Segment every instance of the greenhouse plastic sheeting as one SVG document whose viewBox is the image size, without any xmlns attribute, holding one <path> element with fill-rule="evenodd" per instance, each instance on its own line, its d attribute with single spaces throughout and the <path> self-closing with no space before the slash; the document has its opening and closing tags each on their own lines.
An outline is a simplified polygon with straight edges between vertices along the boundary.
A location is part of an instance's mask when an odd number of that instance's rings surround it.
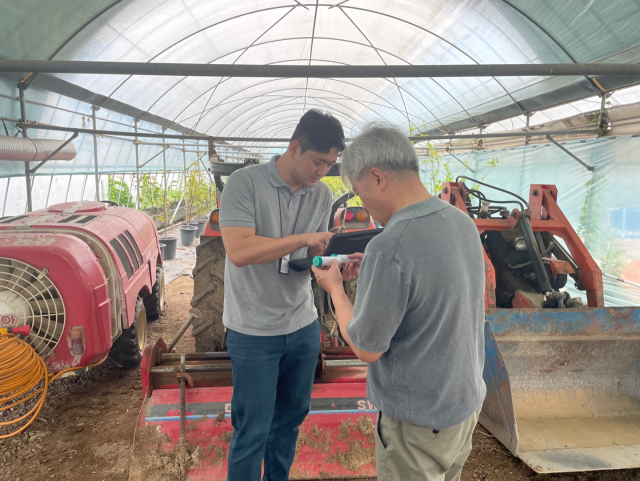
<svg viewBox="0 0 640 481">
<path fill-rule="evenodd" d="M 37 119 L 39 123 L 51 124 L 67 127 L 92 129 L 90 105 L 67 97 L 32 88 L 28 90 L 26 113 L 28 119 Z M 100 173 L 127 172 L 136 172 L 135 147 L 130 137 L 125 140 L 108 137 L 98 137 L 98 169 Z M 72 161 L 49 161 L 38 170 L 36 176 L 83 174 L 91 174 L 95 173 L 93 142 L 93 135 L 81 134 L 73 142 L 77 150 L 76 158 Z M 133 131 L 133 118 L 104 109 L 97 112 L 97 129 L 117 131 Z M 15 84 L 0 80 L 0 111 L 3 117 L 20 118 L 19 102 L 5 97 L 17 97 L 18 91 Z M 180 147 L 171 147 L 166 152 L 167 171 L 183 171 L 185 166 L 197 161 L 199 155 L 190 151 L 184 159 Z M 24 176 L 24 163 L 18 162 L 0 161 L 0 177 Z M 27 134 L 32 138 L 67 139 L 72 133 L 30 129 Z M 158 145 L 139 145 L 139 165 L 144 164 L 155 155 L 162 151 L 162 147 Z M 141 168 L 141 172 L 155 172 L 163 169 L 163 156 L 159 155 Z M 161 133 L 160 126 L 144 122 L 138 122 L 139 131 Z M 9 135 L 18 133 L 11 122 L 5 122 Z M 139 139 L 151 143 L 162 143 L 161 139 Z M 193 144 L 187 144 L 187 150 L 197 150 Z M 0 133 L 5 134 L 4 127 L 0 125 Z M 180 132 L 166 130 L 170 134 L 176 134 Z M 181 143 L 178 139 L 170 143 Z M 201 144 L 200 150 L 207 150 Z"/>
<path fill-rule="evenodd" d="M 67 60 L 311 65 L 406 64 L 444 64 L 640 62 L 640 7 L 636 1 L 614 0 L 608 2 L 499 0 L 447 0 L 424 2 L 397 0 L 332 0 L 328 1 L 256 0 L 129 1 L 57 2 L 34 0 L 27 2 L 4 2 L 0 26 L 0 54 L 7 57 Z M 289 134 L 303 111 L 312 107 L 331 111 L 344 123 L 348 133 L 366 121 L 387 120 L 408 130 L 410 122 L 429 131 L 464 120 L 475 126 L 477 117 L 489 111 L 504 111 L 516 115 L 522 113 L 520 103 L 579 83 L 582 97 L 599 89 L 581 77 L 553 77 L 378 79 L 310 79 L 172 77 L 58 74 L 57 78 L 214 136 L 280 136 Z"/>
</svg>

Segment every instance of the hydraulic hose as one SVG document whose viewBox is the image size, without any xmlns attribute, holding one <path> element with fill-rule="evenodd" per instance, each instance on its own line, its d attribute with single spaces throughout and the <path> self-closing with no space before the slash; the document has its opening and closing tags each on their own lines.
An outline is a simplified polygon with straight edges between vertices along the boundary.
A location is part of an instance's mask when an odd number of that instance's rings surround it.
<svg viewBox="0 0 640 481">
<path fill-rule="evenodd" d="M 25 414 L 11 421 L 0 422 L 0 426 L 12 426 L 24 422 L 26 423 L 8 434 L 0 435 L 0 439 L 5 439 L 16 435 L 22 432 L 35 421 L 43 407 L 49 385 L 65 373 L 85 368 L 84 366 L 66 369 L 54 375 L 47 372 L 45 362 L 29 344 L 11 333 L 3 332 L 0 335 L 0 412 L 19 406 L 33 398 L 39 397 L 34 406 Z M 87 369 L 97 366 L 106 360 L 108 356 L 105 356 L 102 360 L 87 367 Z"/>
</svg>

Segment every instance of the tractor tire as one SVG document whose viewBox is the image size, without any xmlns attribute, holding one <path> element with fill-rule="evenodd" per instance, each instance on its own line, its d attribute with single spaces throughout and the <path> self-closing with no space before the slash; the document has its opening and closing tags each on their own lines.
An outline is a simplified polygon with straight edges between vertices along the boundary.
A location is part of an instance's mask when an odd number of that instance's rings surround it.
<svg viewBox="0 0 640 481">
<path fill-rule="evenodd" d="M 196 265 L 192 272 L 194 283 L 194 295 L 191 301 L 191 306 L 198 309 L 202 312 L 202 317 L 193 321 L 192 334 L 195 339 L 196 352 L 213 352 L 226 350 L 224 344 L 224 327 L 222 322 L 224 295 L 225 250 L 221 237 L 202 237 L 201 243 L 196 247 Z"/>
<path fill-rule="evenodd" d="M 160 265 L 157 265 L 156 270 L 156 281 L 152 287 L 152 290 L 150 294 L 144 298 L 144 304 L 146 311 L 148 322 L 157 321 L 164 309 L 165 289 L 165 285 L 163 269 Z"/>
<path fill-rule="evenodd" d="M 108 360 L 111 366 L 127 369 L 135 368 L 139 366 L 142 358 L 142 354 L 146 344 L 147 324 L 147 320 L 145 306 L 142 298 L 138 296 L 135 309 L 134 322 L 128 329 L 124 329 L 121 335 L 115 341 L 110 351 Z"/>
</svg>

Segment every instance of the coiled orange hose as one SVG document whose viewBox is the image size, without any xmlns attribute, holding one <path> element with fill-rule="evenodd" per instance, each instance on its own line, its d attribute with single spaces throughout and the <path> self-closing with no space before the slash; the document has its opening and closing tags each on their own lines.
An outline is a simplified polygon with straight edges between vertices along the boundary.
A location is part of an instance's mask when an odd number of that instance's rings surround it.
<svg viewBox="0 0 640 481">
<path fill-rule="evenodd" d="M 6 435 L 0 435 L 0 439 L 5 439 L 16 435 L 22 432 L 35 421 L 44 404 L 48 387 L 51 383 L 65 373 L 86 368 L 84 367 L 77 367 L 64 370 L 54 375 L 48 373 L 44 361 L 28 343 L 10 334 L 0 336 L 0 413 L 20 405 L 36 396 L 41 396 L 31 410 L 19 418 L 4 422 L 0 422 L 0 426 L 7 426 L 19 423 L 28 418 L 27 422 L 20 428 Z M 100 361 L 87 367 L 87 369 L 97 366 L 107 359 L 108 355 Z M 30 394 L 27 394 L 40 384 L 43 385 Z"/>
</svg>

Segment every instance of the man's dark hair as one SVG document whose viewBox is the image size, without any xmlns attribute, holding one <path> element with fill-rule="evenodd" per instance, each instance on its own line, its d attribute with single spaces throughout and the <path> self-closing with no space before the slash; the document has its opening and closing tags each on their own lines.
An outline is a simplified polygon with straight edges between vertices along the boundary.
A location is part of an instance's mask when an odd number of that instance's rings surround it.
<svg viewBox="0 0 640 481">
<path fill-rule="evenodd" d="M 342 126 L 339 120 L 330 114 L 321 112 L 317 110 L 313 109 L 306 112 L 301 118 L 291 138 L 291 142 L 295 140 L 298 141 L 301 147 L 301 153 L 311 150 L 321 153 L 328 153 L 333 147 L 337 148 L 339 153 L 343 151 L 345 147 L 345 138 Z"/>
</svg>

